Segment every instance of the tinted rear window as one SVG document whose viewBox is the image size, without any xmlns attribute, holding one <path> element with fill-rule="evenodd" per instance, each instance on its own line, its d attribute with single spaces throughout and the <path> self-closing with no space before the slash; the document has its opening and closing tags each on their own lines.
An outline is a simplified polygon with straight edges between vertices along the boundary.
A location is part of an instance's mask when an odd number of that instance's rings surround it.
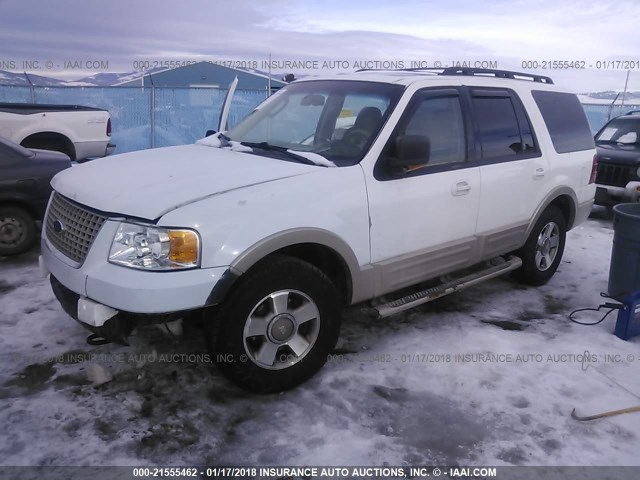
<svg viewBox="0 0 640 480">
<path fill-rule="evenodd" d="M 568 93 L 541 91 L 532 91 L 533 97 L 539 108 L 551 137 L 554 148 L 557 153 L 563 153 L 586 150 L 594 148 L 594 142 L 588 122 L 582 106 L 576 95 Z"/>
<path fill-rule="evenodd" d="M 481 139 L 483 159 L 487 160 L 516 157 L 517 153 L 521 152 L 521 140 L 519 127 L 513 103 L 509 97 L 500 97 L 496 98 L 486 97 L 473 98 L 473 102 Z"/>
</svg>

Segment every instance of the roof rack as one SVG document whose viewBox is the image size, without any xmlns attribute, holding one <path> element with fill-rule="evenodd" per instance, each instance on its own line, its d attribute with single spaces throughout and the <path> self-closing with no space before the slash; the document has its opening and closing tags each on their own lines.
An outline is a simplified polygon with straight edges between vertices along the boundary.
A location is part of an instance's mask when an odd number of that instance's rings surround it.
<svg viewBox="0 0 640 480">
<path fill-rule="evenodd" d="M 428 68 L 390 69 L 360 69 L 355 72 L 372 71 L 394 71 L 417 72 L 423 71 L 436 73 L 440 75 L 483 76 L 493 76 L 497 78 L 516 79 L 528 79 L 536 82 L 548 84 L 554 84 L 553 80 L 549 77 L 545 76 L 527 73 L 504 70 L 476 68 L 456 67 L 430 67 Z"/>
<path fill-rule="evenodd" d="M 554 83 L 550 77 L 528 73 L 494 69 L 449 67 L 447 67 L 443 69 L 441 75 L 456 75 L 473 76 L 477 75 L 481 76 L 492 75 L 497 78 L 518 79 L 530 79 L 536 82 L 550 84 Z"/>
</svg>

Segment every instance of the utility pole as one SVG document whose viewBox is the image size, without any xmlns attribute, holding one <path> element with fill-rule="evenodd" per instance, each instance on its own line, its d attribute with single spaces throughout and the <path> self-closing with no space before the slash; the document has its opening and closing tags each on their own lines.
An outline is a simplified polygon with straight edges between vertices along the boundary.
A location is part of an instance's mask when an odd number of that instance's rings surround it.
<svg viewBox="0 0 640 480">
<path fill-rule="evenodd" d="M 152 75 L 150 72 L 148 75 L 151 86 L 150 107 L 151 105 L 150 113 L 150 117 L 151 123 L 150 127 L 151 135 L 151 148 L 155 148 L 156 141 L 155 140 L 155 131 L 156 115 L 155 106 L 156 108 L 155 86 L 153 82 Z M 144 80 L 142 84 L 144 85 Z M 144 92 L 144 86 L 143 90 Z"/>
<path fill-rule="evenodd" d="M 628 70 L 627 73 L 626 78 L 623 95 L 622 98 L 621 107 L 624 107 L 624 103 L 625 101 L 628 83 L 630 72 L 630 70 Z"/>
<path fill-rule="evenodd" d="M 23 72 L 30 86 L 31 102 L 31 103 L 35 104 L 35 95 L 34 86 L 30 79 L 30 78 L 26 72 L 26 71 Z"/>
<path fill-rule="evenodd" d="M 269 60 L 268 79 L 268 96 L 272 95 L 271 94 L 271 54 L 269 54 Z"/>
</svg>

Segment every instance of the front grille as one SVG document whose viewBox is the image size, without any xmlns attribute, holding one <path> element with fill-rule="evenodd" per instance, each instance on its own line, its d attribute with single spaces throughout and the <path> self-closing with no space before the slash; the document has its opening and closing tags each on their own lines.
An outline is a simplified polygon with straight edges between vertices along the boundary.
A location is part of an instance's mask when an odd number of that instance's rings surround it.
<svg viewBox="0 0 640 480">
<path fill-rule="evenodd" d="M 596 183 L 598 184 L 614 186 L 625 187 L 629 181 L 633 179 L 637 167 L 608 164 L 600 163 L 597 170 Z"/>
<path fill-rule="evenodd" d="M 107 217 L 88 210 L 72 202 L 56 192 L 54 192 L 45 221 L 47 238 L 54 247 L 70 259 L 80 264 L 84 261 L 97 234 Z"/>
</svg>

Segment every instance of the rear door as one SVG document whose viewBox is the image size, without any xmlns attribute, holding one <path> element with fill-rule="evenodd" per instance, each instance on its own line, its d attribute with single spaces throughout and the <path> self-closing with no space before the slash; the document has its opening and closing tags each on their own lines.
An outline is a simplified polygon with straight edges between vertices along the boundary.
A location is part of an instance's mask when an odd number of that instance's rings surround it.
<svg viewBox="0 0 640 480">
<path fill-rule="evenodd" d="M 542 156 L 534 131 L 520 99 L 515 92 L 509 89 L 489 88 L 471 88 L 470 92 L 477 138 L 481 148 L 480 167 L 481 189 L 477 234 L 481 239 L 482 256 L 486 257 L 519 247 L 529 222 L 548 191 L 549 175 L 549 163 L 547 158 Z"/>
</svg>

